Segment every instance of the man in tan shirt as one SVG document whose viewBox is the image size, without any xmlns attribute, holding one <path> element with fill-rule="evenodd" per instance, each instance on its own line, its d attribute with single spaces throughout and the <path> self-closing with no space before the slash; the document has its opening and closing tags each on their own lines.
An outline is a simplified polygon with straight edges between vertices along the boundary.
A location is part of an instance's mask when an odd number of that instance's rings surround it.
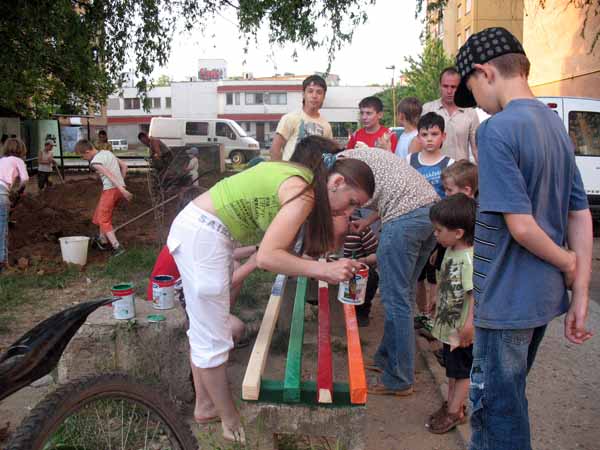
<svg viewBox="0 0 600 450">
<path fill-rule="evenodd" d="M 477 161 L 477 148 L 475 138 L 476 130 L 479 124 L 479 120 L 476 112 L 474 108 L 462 108 L 457 106 L 454 102 L 454 94 L 460 82 L 460 76 L 455 68 L 451 67 L 443 70 L 440 76 L 440 98 L 431 102 L 423 104 L 422 116 L 429 112 L 434 112 L 442 116 L 445 120 L 446 138 L 441 150 L 444 155 L 448 156 L 456 161 L 463 159 L 469 159 L 469 144 L 475 161 Z"/>
</svg>

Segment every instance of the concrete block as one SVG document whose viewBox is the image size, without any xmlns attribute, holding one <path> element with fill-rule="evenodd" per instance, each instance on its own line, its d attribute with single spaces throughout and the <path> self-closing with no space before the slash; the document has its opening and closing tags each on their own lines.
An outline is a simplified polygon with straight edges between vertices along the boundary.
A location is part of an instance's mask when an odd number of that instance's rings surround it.
<svg viewBox="0 0 600 450">
<path fill-rule="evenodd" d="M 148 381 L 159 381 L 168 388 L 171 395 L 182 401 L 191 402 L 194 398 L 189 359 L 189 346 L 187 336 L 187 321 L 183 309 L 178 305 L 169 310 L 155 310 L 151 302 L 135 299 L 136 315 L 134 320 L 117 320 L 112 317 L 112 307 L 101 307 L 91 315 L 69 344 L 59 363 L 58 370 L 58 383 L 65 383 L 85 375 L 112 372 L 124 372 Z M 150 322 L 146 317 L 151 314 L 162 314 L 167 320 L 159 322 Z"/>
<path fill-rule="evenodd" d="M 249 436 L 251 445 L 260 450 L 273 450 L 275 445 L 275 434 L 285 434 L 315 437 L 328 437 L 333 448 L 338 448 L 346 450 L 362 450 L 366 449 L 365 437 L 367 420 L 366 415 L 366 407 L 362 406 L 350 407 L 321 407 L 317 406 L 262 403 L 245 403 L 242 411 L 244 426 Z"/>
</svg>

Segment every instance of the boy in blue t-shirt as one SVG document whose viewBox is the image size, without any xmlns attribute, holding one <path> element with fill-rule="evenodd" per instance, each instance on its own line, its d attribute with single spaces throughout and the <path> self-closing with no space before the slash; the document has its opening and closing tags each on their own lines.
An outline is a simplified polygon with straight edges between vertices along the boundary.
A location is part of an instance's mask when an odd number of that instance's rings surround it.
<svg viewBox="0 0 600 450">
<path fill-rule="evenodd" d="M 519 41 L 504 28 L 489 28 L 470 36 L 457 54 L 457 66 L 462 78 L 455 95 L 455 103 L 460 107 L 479 106 L 492 116 L 480 125 L 476 133 L 479 155 L 479 203 L 475 232 L 473 289 L 475 334 L 471 375 L 470 398 L 472 405 L 470 449 L 531 450 L 526 384 L 526 379 L 548 323 L 556 317 L 565 313 L 565 336 L 570 342 L 581 344 L 593 336 L 585 327 L 589 301 L 592 242 L 592 221 L 580 174 L 575 163 L 573 146 L 559 117 L 535 98 L 527 82 L 530 64 Z M 569 285 L 572 289 L 571 301 L 566 293 Z"/>
<path fill-rule="evenodd" d="M 446 197 L 442 181 L 442 171 L 452 164 L 454 160 L 442 154 L 441 149 L 446 136 L 444 118 L 434 112 L 430 112 L 420 118 L 417 125 L 418 137 L 422 150 L 416 153 L 408 154 L 407 159 L 408 163 L 427 179 L 441 198 Z M 435 308 L 436 290 L 436 271 L 434 265 L 428 260 L 418 279 L 416 290 L 416 300 L 420 315 L 415 317 L 415 325 L 429 329 L 431 325 L 430 320 Z M 426 288 L 425 279 L 429 285 L 429 289 Z M 434 251 L 439 248 L 439 244 Z"/>
</svg>

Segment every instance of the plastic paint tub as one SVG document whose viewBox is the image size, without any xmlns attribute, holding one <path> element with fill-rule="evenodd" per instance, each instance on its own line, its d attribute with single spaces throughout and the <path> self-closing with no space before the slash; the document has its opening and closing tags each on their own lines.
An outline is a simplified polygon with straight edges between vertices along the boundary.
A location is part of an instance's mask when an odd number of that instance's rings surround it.
<svg viewBox="0 0 600 450">
<path fill-rule="evenodd" d="M 174 277 L 169 275 L 157 275 L 152 278 L 153 308 L 161 310 L 166 310 L 174 307 L 174 297 L 175 283 L 176 281 Z"/>
<path fill-rule="evenodd" d="M 88 245 L 91 238 L 84 236 L 70 236 L 68 237 L 63 237 L 59 238 L 62 258 L 64 262 L 71 263 L 83 266 L 87 263 Z"/>
<path fill-rule="evenodd" d="M 338 300 L 343 303 L 353 305 L 360 305 L 364 303 L 369 271 L 369 267 L 365 264 L 361 264 L 361 268 L 355 273 L 354 277 L 347 281 L 339 283 Z"/>
<path fill-rule="evenodd" d="M 135 317 L 135 306 L 133 285 L 130 283 L 121 283 L 111 287 L 113 298 L 119 298 L 112 303 L 113 309 L 113 317 L 118 320 L 127 320 Z"/>
</svg>

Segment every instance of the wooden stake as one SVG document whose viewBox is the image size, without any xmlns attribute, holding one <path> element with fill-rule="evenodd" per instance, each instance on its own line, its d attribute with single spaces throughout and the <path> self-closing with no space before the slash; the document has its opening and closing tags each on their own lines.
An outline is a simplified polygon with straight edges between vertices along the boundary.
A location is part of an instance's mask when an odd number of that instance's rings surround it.
<svg viewBox="0 0 600 450">
<path fill-rule="evenodd" d="M 304 334 L 305 306 L 307 286 L 307 277 L 298 277 L 297 284 L 289 340 L 284 381 L 284 385 L 283 398 L 284 402 L 290 402 L 295 403 L 301 401 L 301 381 L 302 353 Z"/>
<path fill-rule="evenodd" d="M 333 384 L 332 367 L 332 355 L 330 335 L 330 312 L 329 301 L 328 284 L 323 281 L 318 281 L 318 355 L 317 378 L 317 394 L 319 403 L 332 403 Z"/>
<path fill-rule="evenodd" d="M 351 403 L 356 404 L 365 404 L 367 399 L 367 385 L 360 340 L 358 327 L 354 305 L 343 304 L 346 327 L 348 361 L 349 371 L 349 379 Z"/>
</svg>

